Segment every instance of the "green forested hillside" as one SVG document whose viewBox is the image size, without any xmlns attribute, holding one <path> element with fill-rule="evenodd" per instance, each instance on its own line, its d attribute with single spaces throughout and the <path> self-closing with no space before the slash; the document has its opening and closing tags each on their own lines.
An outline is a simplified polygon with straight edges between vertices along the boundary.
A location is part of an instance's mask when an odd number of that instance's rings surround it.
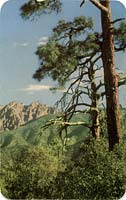
<svg viewBox="0 0 126 200">
<path fill-rule="evenodd" d="M 45 129 L 42 128 L 47 122 L 49 120 L 57 117 L 54 115 L 48 115 L 40 118 L 36 120 L 29 122 L 28 124 L 17 129 L 0 133 L 1 141 L 1 149 L 16 147 L 15 148 L 26 146 L 33 146 L 31 145 L 38 146 L 44 146 L 56 143 L 61 143 L 61 140 L 58 134 L 58 126 L 54 125 L 50 126 L 49 128 Z M 68 139 L 67 146 L 72 145 L 84 140 L 85 136 L 89 135 L 89 129 L 83 126 L 73 126 L 69 127 L 68 128 L 68 132 L 67 139 Z M 73 122 L 81 121 L 85 121 L 89 122 L 89 116 L 86 114 L 75 114 L 73 118 L 72 119 Z M 124 136 L 125 138 L 126 120 L 126 109 L 122 109 L 122 125 Z M 63 137 L 65 137 L 65 133 L 63 133 Z"/>
<path fill-rule="evenodd" d="M 58 127 L 55 125 L 48 128 L 44 130 L 42 128 L 46 123 L 49 120 L 56 117 L 57 116 L 51 115 L 46 115 L 48 116 L 44 116 L 36 120 L 30 122 L 26 125 L 19 128 L 15 130 L 9 131 L 7 131 L 0 133 L 1 141 L 1 147 L 2 149 L 8 147 L 6 148 L 17 146 L 37 145 L 38 146 L 44 145 L 48 145 L 54 142 L 56 141 L 54 140 L 61 142 L 59 137 L 58 134 Z M 68 128 L 68 145 L 71 144 L 84 140 L 85 136 L 89 133 L 89 129 L 83 126 L 74 126 Z M 82 121 L 89 121 L 89 118 L 87 114 L 76 114 L 72 119 L 73 122 Z M 123 132 L 125 132 L 126 126 L 126 109 L 122 109 L 122 120 Z"/>
<path fill-rule="evenodd" d="M 61 142 L 61 141 L 58 135 L 58 128 L 56 125 L 44 130 L 43 131 L 42 126 L 44 126 L 49 119 L 54 118 L 54 116 L 53 115 L 49 115 L 40 118 L 34 121 L 30 122 L 26 125 L 19 128 L 15 130 L 2 132 L 1 135 L 1 145 L 2 149 L 6 148 L 17 147 L 32 145 L 36 145 L 39 146 L 52 144 L 56 140 L 57 142 Z M 89 129 L 83 126 L 75 126 L 77 127 L 72 127 L 68 128 L 68 145 L 71 144 L 73 144 L 84 139 L 84 137 L 88 134 L 89 130 Z M 83 116 L 79 114 L 80 115 L 76 115 L 73 117 L 73 121 L 75 122 L 79 120 L 81 121 L 84 120 L 88 120 L 88 118 L 85 114 L 85 119 L 83 119 Z"/>
</svg>

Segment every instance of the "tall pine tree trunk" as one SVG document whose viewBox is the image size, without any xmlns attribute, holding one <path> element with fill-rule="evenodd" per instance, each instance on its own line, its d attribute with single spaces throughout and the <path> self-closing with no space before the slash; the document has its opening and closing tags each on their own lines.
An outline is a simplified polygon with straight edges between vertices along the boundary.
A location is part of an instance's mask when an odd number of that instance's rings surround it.
<svg viewBox="0 0 126 200">
<path fill-rule="evenodd" d="M 120 141 L 120 113 L 119 109 L 118 90 L 118 80 L 116 76 L 115 66 L 114 61 L 114 40 L 112 32 L 113 30 L 113 26 L 112 22 L 110 4 L 110 0 L 108 0 L 102 1 L 104 0 L 100 1 L 101 4 L 108 9 L 108 12 L 101 10 L 101 15 L 102 29 L 103 37 L 102 52 L 102 56 L 104 71 L 104 78 L 105 86 L 106 98 L 107 118 L 107 122 L 109 141 L 109 149 L 112 150 L 113 150 L 114 145 L 119 143 Z"/>
</svg>

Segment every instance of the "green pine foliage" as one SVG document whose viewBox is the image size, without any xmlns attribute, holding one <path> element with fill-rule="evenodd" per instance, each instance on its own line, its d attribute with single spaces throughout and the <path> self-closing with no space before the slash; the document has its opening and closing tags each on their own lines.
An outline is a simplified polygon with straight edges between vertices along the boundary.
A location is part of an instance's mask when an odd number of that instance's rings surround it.
<svg viewBox="0 0 126 200">
<path fill-rule="evenodd" d="M 42 79 L 47 76 L 51 77 L 52 79 L 58 81 L 59 85 L 64 85 L 69 79 L 72 73 L 76 71 L 78 69 L 79 61 L 81 64 L 81 59 L 87 57 L 87 54 L 92 53 L 90 52 L 98 50 L 98 46 L 95 41 L 96 39 L 94 34 L 92 34 L 93 24 L 93 22 L 91 18 L 87 18 L 87 20 L 85 16 L 79 16 L 81 17 L 77 17 L 72 21 L 67 22 L 64 20 L 60 20 L 56 27 L 54 28 L 53 29 L 53 36 L 49 38 L 48 42 L 44 45 L 40 45 L 37 49 L 36 54 L 38 57 L 41 63 L 39 68 L 32 77 L 40 81 Z"/>
<path fill-rule="evenodd" d="M 115 45 L 117 45 L 119 47 L 119 50 L 122 50 L 120 49 L 125 50 L 126 46 L 126 21 L 123 21 L 123 23 L 122 21 L 117 29 L 115 29 Z M 118 48 L 116 49 L 117 51 L 118 49 Z"/>
<path fill-rule="evenodd" d="M 24 19 L 28 19 L 30 18 L 34 19 L 36 16 L 40 16 L 43 13 L 49 13 L 53 11 L 57 12 L 57 13 L 61 11 L 61 9 L 62 3 L 58 0 L 51 0 L 41 1 L 37 2 L 37 0 L 30 0 L 21 7 L 21 15 Z"/>
</svg>

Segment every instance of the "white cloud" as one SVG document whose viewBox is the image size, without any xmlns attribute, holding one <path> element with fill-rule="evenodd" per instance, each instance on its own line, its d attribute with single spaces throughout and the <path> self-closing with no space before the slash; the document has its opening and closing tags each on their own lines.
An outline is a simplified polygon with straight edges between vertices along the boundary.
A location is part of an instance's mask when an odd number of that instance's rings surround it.
<svg viewBox="0 0 126 200">
<path fill-rule="evenodd" d="M 41 85 L 35 84 L 37 85 L 28 85 L 26 88 L 18 89 L 18 91 L 31 92 L 39 91 L 44 90 L 48 90 L 53 86 L 49 85 Z"/>
<path fill-rule="evenodd" d="M 12 45 L 15 47 L 26 47 L 30 44 L 23 42 L 25 43 L 20 43 L 16 42 Z"/>
<path fill-rule="evenodd" d="M 45 45 L 48 41 L 48 37 L 46 36 L 44 36 L 40 38 L 39 39 L 37 43 L 39 45 Z"/>
<path fill-rule="evenodd" d="M 56 87 L 52 85 L 42 85 L 36 84 L 32 84 L 25 87 L 26 88 L 16 89 L 16 91 L 27 92 L 30 94 L 34 94 L 34 92 L 43 91 L 49 91 L 51 89 Z M 57 87 L 56 91 L 55 88 L 54 91 L 64 93 L 62 92 L 66 92 L 66 89 L 58 87 Z"/>
</svg>

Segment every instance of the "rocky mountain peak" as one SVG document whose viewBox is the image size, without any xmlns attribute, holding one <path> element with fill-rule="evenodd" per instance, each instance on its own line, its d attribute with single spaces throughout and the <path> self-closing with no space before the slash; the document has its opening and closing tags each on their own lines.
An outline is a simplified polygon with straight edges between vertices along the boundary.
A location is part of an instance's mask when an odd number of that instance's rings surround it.
<svg viewBox="0 0 126 200">
<path fill-rule="evenodd" d="M 54 110 L 52 107 L 48 107 L 48 106 L 37 101 L 38 102 L 33 102 L 29 105 L 24 105 L 23 103 L 19 103 L 14 101 L 4 106 L 0 105 L 0 131 L 6 130 L 10 130 L 15 129 L 21 126 L 26 124 L 27 123 L 32 120 L 38 119 L 38 118 L 49 114 L 54 112 Z"/>
</svg>

